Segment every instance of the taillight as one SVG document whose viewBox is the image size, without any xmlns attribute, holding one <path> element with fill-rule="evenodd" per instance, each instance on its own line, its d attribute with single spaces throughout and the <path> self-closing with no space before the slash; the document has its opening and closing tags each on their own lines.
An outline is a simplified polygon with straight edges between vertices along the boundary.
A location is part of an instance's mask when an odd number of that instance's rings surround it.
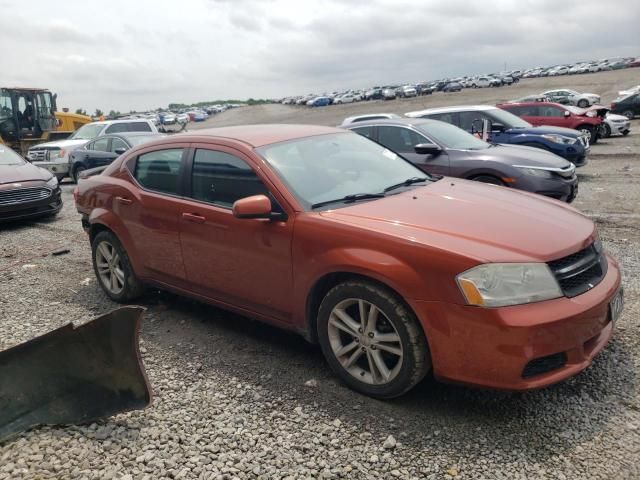
<svg viewBox="0 0 640 480">
<path fill-rule="evenodd" d="M 78 186 L 76 186 L 73 191 L 74 204 L 75 203 L 77 204 L 79 197 L 79 190 Z"/>
<path fill-rule="evenodd" d="M 611 107 L 609 108 L 613 109 L 615 108 L 616 104 L 617 103 L 613 102 L 611 103 Z"/>
</svg>

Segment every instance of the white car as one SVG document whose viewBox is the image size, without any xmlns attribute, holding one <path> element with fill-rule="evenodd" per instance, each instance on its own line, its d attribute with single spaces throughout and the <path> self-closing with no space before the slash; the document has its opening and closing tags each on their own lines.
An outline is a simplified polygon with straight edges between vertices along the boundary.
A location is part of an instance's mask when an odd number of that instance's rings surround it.
<svg viewBox="0 0 640 480">
<path fill-rule="evenodd" d="M 581 108 L 586 108 L 595 104 L 600 104 L 601 98 L 599 95 L 591 93 L 581 93 L 571 89 L 558 89 L 543 92 L 540 96 L 547 98 L 551 101 L 562 104 L 575 105 Z"/>
<path fill-rule="evenodd" d="M 483 77 L 478 77 L 471 80 L 471 87 L 474 88 L 483 88 L 490 87 L 491 85 L 491 79 L 490 77 L 482 76 Z"/>
<path fill-rule="evenodd" d="M 371 114 L 366 114 L 354 116 L 349 117 L 345 118 L 339 127 L 343 127 L 354 123 L 373 120 L 384 119 L 389 119 L 402 118 L 401 116 L 396 114 L 390 113 L 373 113 Z"/>
<path fill-rule="evenodd" d="M 602 124 L 600 135 L 605 138 L 615 135 L 621 135 L 625 136 L 629 134 L 631 122 L 626 116 L 615 114 L 607 113 Z"/>
<path fill-rule="evenodd" d="M 180 113 L 176 115 L 176 122 L 181 124 L 188 123 L 190 118 L 188 114 L 186 113 Z"/>
<path fill-rule="evenodd" d="M 115 120 L 94 122 L 84 125 L 66 139 L 43 143 L 34 146 L 28 149 L 27 157 L 30 162 L 51 172 L 60 180 L 69 176 L 69 154 L 93 139 L 102 135 L 129 132 L 150 132 L 159 133 L 153 121 L 146 119 L 136 119 L 134 120 Z"/>
<path fill-rule="evenodd" d="M 334 100 L 334 104 L 341 104 L 352 103 L 356 100 L 352 94 L 345 94 L 343 95 L 335 98 Z"/>
<path fill-rule="evenodd" d="M 618 93 L 619 97 L 624 97 L 635 94 L 640 93 L 640 85 L 638 85 L 625 90 L 619 91 Z"/>
<path fill-rule="evenodd" d="M 402 97 L 408 98 L 409 97 L 413 97 L 417 96 L 417 92 L 416 88 L 410 85 L 406 85 L 402 87 L 401 86 L 400 92 Z"/>
<path fill-rule="evenodd" d="M 565 66 L 559 66 L 557 67 L 556 67 L 550 71 L 548 76 L 554 76 L 565 75 L 569 73 L 569 68 Z"/>
</svg>

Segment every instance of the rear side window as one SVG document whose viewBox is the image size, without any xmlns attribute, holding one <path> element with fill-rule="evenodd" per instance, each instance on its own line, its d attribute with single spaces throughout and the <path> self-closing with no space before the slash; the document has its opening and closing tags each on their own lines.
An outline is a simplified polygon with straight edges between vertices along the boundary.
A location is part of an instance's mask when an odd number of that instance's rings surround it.
<svg viewBox="0 0 640 480">
<path fill-rule="evenodd" d="M 192 181 L 192 194 L 193 198 L 220 206 L 230 208 L 236 200 L 247 197 L 260 194 L 270 196 L 269 191 L 248 164 L 239 158 L 224 152 L 202 149 L 197 149 L 195 155 L 193 164 Z"/>
<path fill-rule="evenodd" d="M 125 123 L 116 123 L 111 125 L 107 128 L 105 133 L 120 133 L 128 131 L 127 124 Z"/>
<path fill-rule="evenodd" d="M 136 179 L 144 188 L 163 193 L 174 194 L 178 194 L 178 184 L 180 169 L 183 153 L 183 148 L 177 148 L 150 152 L 139 156 L 136 163 L 134 175 Z"/>
<path fill-rule="evenodd" d="M 150 126 L 147 122 L 132 122 L 127 124 L 129 128 L 128 129 L 129 131 L 136 132 L 151 132 L 152 130 Z"/>
<path fill-rule="evenodd" d="M 456 125 L 456 123 L 454 117 L 455 113 L 441 113 L 439 114 L 433 114 L 424 116 L 424 118 L 428 118 L 441 121 L 455 125 Z"/>
<path fill-rule="evenodd" d="M 373 139 L 374 135 L 374 127 L 370 126 L 365 126 L 363 127 L 353 128 L 352 130 L 357 133 L 367 138 Z"/>
</svg>

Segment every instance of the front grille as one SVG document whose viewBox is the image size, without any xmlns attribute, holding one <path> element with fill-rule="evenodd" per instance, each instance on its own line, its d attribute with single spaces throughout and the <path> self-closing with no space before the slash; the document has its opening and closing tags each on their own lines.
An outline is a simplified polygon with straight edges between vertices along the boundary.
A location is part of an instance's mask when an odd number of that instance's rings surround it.
<svg viewBox="0 0 640 480">
<path fill-rule="evenodd" d="M 604 277 L 607 271 L 607 262 L 606 258 L 602 253 L 601 248 L 594 243 L 588 247 L 580 251 L 565 257 L 548 263 L 550 268 L 557 280 L 565 296 L 572 297 L 582 294 L 596 286 Z"/>
<path fill-rule="evenodd" d="M 44 187 L 35 187 L 33 188 L 28 188 L 16 189 L 0 191 L 0 205 L 7 205 L 25 203 L 46 199 L 52 195 L 52 190 Z"/>
<path fill-rule="evenodd" d="M 49 161 L 51 152 L 58 152 L 60 149 L 56 147 L 54 148 L 36 148 L 38 147 L 28 150 L 27 157 L 29 161 Z"/>
<path fill-rule="evenodd" d="M 528 362 L 523 371 L 522 376 L 524 378 L 529 378 L 556 370 L 563 367 L 567 361 L 567 355 L 563 352 L 538 358 Z"/>
</svg>

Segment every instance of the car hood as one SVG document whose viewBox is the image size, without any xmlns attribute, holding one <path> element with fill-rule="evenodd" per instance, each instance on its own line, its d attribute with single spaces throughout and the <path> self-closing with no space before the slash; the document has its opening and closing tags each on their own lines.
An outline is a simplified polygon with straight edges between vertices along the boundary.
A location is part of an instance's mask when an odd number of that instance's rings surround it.
<svg viewBox="0 0 640 480">
<path fill-rule="evenodd" d="M 52 177 L 51 173 L 30 163 L 27 162 L 20 165 L 0 165 L 0 186 L 11 183 L 16 183 L 34 181 L 47 181 Z"/>
<path fill-rule="evenodd" d="M 61 140 L 43 143 L 38 144 L 30 149 L 39 149 L 56 147 L 62 149 L 66 149 L 75 147 L 76 148 L 85 144 L 91 140 L 86 140 L 64 139 L 66 140 Z"/>
<path fill-rule="evenodd" d="M 359 203 L 346 207 L 319 213 L 326 219 L 344 223 L 370 231 L 374 235 L 394 236 L 402 243 L 455 253 L 480 263 L 497 262 L 544 262 L 564 257 L 589 245 L 595 239 L 595 227 L 593 222 L 573 208 L 561 202 L 534 194 L 512 190 L 506 187 L 489 185 L 471 181 L 446 177 L 436 182 L 377 200 Z"/>
<path fill-rule="evenodd" d="M 457 150 L 457 152 L 464 152 L 465 157 L 477 160 L 494 161 L 510 165 L 520 165 L 557 168 L 566 168 L 571 166 L 571 163 L 559 156 L 551 152 L 539 148 L 524 146 L 499 144 L 483 150 Z"/>
<path fill-rule="evenodd" d="M 520 128 L 516 128 L 508 130 L 513 133 L 530 133 L 539 135 L 548 134 L 553 134 L 562 135 L 574 138 L 580 136 L 581 134 L 579 131 L 572 129 L 562 127 L 548 126 L 538 126 L 540 127 Z"/>
<path fill-rule="evenodd" d="M 607 112 L 606 118 L 607 120 L 616 121 L 629 121 L 629 119 L 625 116 L 616 114 L 608 113 Z"/>
</svg>

